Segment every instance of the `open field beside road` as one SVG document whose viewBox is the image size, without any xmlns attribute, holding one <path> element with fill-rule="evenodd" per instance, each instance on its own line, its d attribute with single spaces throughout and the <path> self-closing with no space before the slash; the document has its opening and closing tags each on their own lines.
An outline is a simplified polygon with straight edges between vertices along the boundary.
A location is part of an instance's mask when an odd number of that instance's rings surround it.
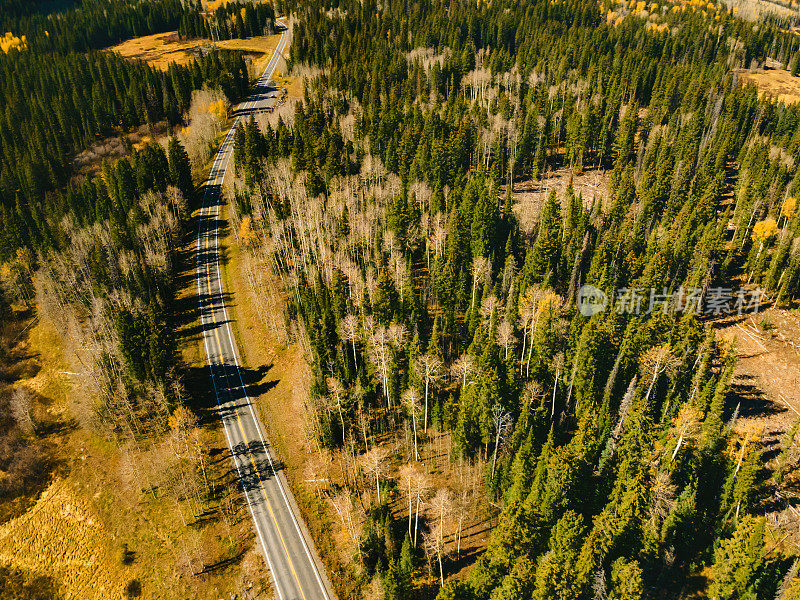
<svg viewBox="0 0 800 600">
<path fill-rule="evenodd" d="M 197 38 L 185 40 L 179 39 L 177 30 L 130 39 L 107 49 L 131 60 L 144 60 L 154 67 L 165 70 L 174 62 L 180 65 L 190 64 L 196 55 L 212 47 L 212 41 L 206 38 Z M 240 50 L 254 55 L 255 59 L 254 70 L 260 73 L 269 61 L 280 39 L 280 34 L 266 36 L 260 36 L 243 39 L 222 40 L 213 44 L 218 48 L 229 50 Z"/>
</svg>

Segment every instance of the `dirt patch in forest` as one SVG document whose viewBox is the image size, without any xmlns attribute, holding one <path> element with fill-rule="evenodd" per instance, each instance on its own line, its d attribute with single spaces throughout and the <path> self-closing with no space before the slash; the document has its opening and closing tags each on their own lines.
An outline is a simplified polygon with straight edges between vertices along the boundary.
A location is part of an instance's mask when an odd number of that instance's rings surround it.
<svg viewBox="0 0 800 600">
<path fill-rule="evenodd" d="M 797 311 L 769 308 L 760 313 L 725 319 L 714 323 L 719 339 L 734 343 L 739 357 L 732 383 L 733 401 L 738 418 L 733 427 L 760 437 L 765 467 L 764 489 L 768 502 L 761 507 L 775 533 L 771 541 L 774 547 L 786 547 L 786 551 L 796 551 L 800 546 L 800 472 L 795 459 L 785 472 L 785 476 L 779 484 L 770 478 L 781 461 L 782 445 L 789 431 L 800 416 L 800 317 Z M 800 440 L 795 439 L 795 449 Z"/>
<path fill-rule="evenodd" d="M 146 124 L 132 130 L 109 136 L 99 140 L 86 149 L 76 155 L 73 162 L 74 172 L 74 177 L 81 178 L 94 176 L 98 173 L 102 165 L 103 160 L 114 160 L 130 154 L 132 150 L 137 150 L 149 143 L 162 141 L 171 134 L 172 130 L 166 121 L 159 121 L 151 126 Z"/>
<path fill-rule="evenodd" d="M 559 200 L 563 202 L 565 193 L 571 182 L 576 195 L 581 196 L 585 205 L 590 205 L 596 199 L 601 201 L 609 197 L 609 184 L 610 174 L 604 169 L 587 169 L 577 175 L 571 167 L 562 167 L 548 172 L 539 180 L 527 179 L 515 183 L 513 191 L 514 211 L 523 232 L 528 233 L 532 232 L 537 224 L 541 206 L 551 191 L 555 191 Z M 501 186 L 501 197 L 505 196 L 505 186 Z"/>
</svg>

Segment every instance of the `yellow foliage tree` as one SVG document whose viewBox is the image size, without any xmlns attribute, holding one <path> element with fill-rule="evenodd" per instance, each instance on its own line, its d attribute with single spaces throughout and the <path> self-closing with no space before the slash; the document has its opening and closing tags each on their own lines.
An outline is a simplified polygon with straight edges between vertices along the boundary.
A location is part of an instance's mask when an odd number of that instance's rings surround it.
<svg viewBox="0 0 800 600">
<path fill-rule="evenodd" d="M 248 247 L 255 245 L 257 238 L 252 226 L 251 216 L 247 215 L 241 221 L 239 229 L 239 237 L 243 246 Z"/>
<path fill-rule="evenodd" d="M 787 221 L 792 219 L 796 212 L 797 204 L 797 200 L 794 196 L 790 196 L 785 199 L 782 205 L 781 212 L 781 216 L 785 217 Z"/>
<path fill-rule="evenodd" d="M 762 244 L 776 235 L 778 230 L 776 221 L 772 218 L 768 218 L 755 224 L 752 235 L 753 239 L 758 241 Z"/>
<path fill-rule="evenodd" d="M 795 576 L 788 582 L 788 586 L 785 596 L 786 600 L 800 600 L 800 576 Z"/>
<path fill-rule="evenodd" d="M 215 116 L 220 120 L 224 120 L 227 119 L 227 108 L 224 100 L 221 99 L 214 102 L 211 102 L 207 108 L 208 112 Z"/>
<path fill-rule="evenodd" d="M 24 35 L 20 37 L 14 36 L 11 32 L 7 32 L 0 40 L 0 48 L 4 53 L 8 53 L 11 49 L 16 49 L 20 51 L 27 49 L 27 41 Z"/>
<path fill-rule="evenodd" d="M 196 425 L 196 418 L 193 413 L 183 406 L 177 406 L 168 420 L 168 424 L 171 430 L 175 432 L 180 432 L 188 430 L 192 428 Z"/>
</svg>

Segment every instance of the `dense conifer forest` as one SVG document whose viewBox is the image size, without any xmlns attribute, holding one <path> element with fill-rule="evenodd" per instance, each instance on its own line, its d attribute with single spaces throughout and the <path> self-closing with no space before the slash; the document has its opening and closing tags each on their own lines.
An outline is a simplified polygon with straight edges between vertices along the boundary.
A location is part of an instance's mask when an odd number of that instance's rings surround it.
<svg viewBox="0 0 800 600">
<path fill-rule="evenodd" d="M 351 491 L 332 502 L 346 527 L 341 506 L 363 515 L 356 561 L 365 586 L 377 572 L 384 599 L 436 596 L 416 582 L 426 561 L 439 589 L 453 563 L 442 524 L 457 500 L 446 490 L 422 492 L 418 445 L 441 432 L 452 436 L 452 461 L 476 461 L 485 467 L 485 495 L 501 512 L 487 548 L 465 579 L 444 585 L 437 598 L 480 600 L 681 597 L 690 576 L 708 568 L 708 598 L 787 598 L 799 592 L 791 557 L 766 549 L 764 463 L 758 441 L 736 433 L 738 408 L 729 390 L 737 348 L 719 342 L 708 319 L 725 311 L 753 311 L 758 301 L 796 308 L 800 281 L 800 226 L 795 197 L 800 192 L 798 107 L 762 98 L 740 79 L 736 69 L 794 60 L 799 43 L 782 22 L 743 22 L 722 5 L 668 2 L 607 4 L 587 0 L 511 2 L 343 2 L 295 2 L 291 59 L 296 71 L 306 73 L 304 98 L 287 111 L 240 126 L 236 136 L 236 180 L 229 188 L 235 228 L 243 248 L 282 278 L 289 297 L 287 326 L 305 344 L 313 374 L 312 399 L 316 440 L 362 474 L 342 484 Z M 524 181 L 542 181 L 566 166 L 575 177 L 592 170 L 608 175 L 607 197 L 550 192 L 531 215 L 530 204 L 515 205 L 514 186 Z M 605 293 L 615 306 L 591 316 L 578 311 L 577 290 L 588 284 Z M 422 493 L 428 510 L 422 539 L 411 525 L 412 495 Z M 408 532 L 391 516 L 408 486 Z M 370 488 L 375 492 L 366 508 L 360 490 Z"/>
</svg>

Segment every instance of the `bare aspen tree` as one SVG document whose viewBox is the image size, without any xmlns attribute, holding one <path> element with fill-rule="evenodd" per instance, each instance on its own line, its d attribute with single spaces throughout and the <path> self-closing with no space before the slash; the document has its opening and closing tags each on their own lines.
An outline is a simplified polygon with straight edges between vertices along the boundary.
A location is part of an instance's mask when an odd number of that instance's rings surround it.
<svg viewBox="0 0 800 600">
<path fill-rule="evenodd" d="M 27 434 L 33 434 L 35 429 L 30 413 L 32 406 L 32 394 L 27 388 L 20 386 L 14 388 L 9 401 L 11 413 L 14 420 L 22 431 Z"/>
<path fill-rule="evenodd" d="M 440 359 L 433 355 L 429 354 L 424 354 L 419 357 L 416 362 L 416 367 L 418 372 L 423 379 L 425 388 L 424 421 L 424 430 L 427 434 L 428 426 L 429 387 L 439 380 L 441 376 L 442 363 Z"/>
<path fill-rule="evenodd" d="M 337 407 L 340 420 L 342 440 L 342 447 L 345 448 L 345 426 L 342 407 L 342 396 L 345 392 L 344 388 L 340 381 L 336 378 L 329 378 L 328 384 L 334 398 L 334 401 Z"/>
<path fill-rule="evenodd" d="M 675 503 L 675 494 L 678 488 L 672 482 L 669 474 L 664 471 L 658 471 L 655 476 L 652 487 L 653 500 L 650 509 L 651 522 L 656 526 L 660 526 L 660 524 L 670 513 Z"/>
<path fill-rule="evenodd" d="M 357 419 L 359 428 L 361 431 L 363 438 L 365 450 L 369 447 L 368 440 L 370 425 L 369 418 L 364 409 L 364 403 L 367 393 L 361 383 L 357 381 L 353 390 L 353 394 L 357 407 Z"/>
<path fill-rule="evenodd" d="M 355 367 L 358 368 L 358 365 L 356 351 L 356 341 L 359 336 L 359 326 L 358 317 L 353 314 L 347 314 L 341 323 L 341 334 L 343 339 L 351 343 L 354 363 Z"/>
<path fill-rule="evenodd" d="M 380 446 L 375 446 L 362 457 L 364 468 L 375 476 L 377 500 L 380 504 L 380 480 L 381 476 L 384 472 L 385 463 L 389 456 L 388 450 Z"/>
<path fill-rule="evenodd" d="M 390 325 L 387 329 L 387 336 L 391 343 L 396 349 L 401 350 L 406 346 L 408 338 L 408 331 L 404 324 L 394 324 Z"/>
<path fill-rule="evenodd" d="M 323 492 L 327 489 L 330 480 L 326 475 L 326 470 L 321 468 L 322 466 L 319 459 L 320 453 L 316 452 L 311 454 L 304 467 L 304 482 L 306 486 L 312 488 L 316 497 L 322 497 Z"/>
<path fill-rule="evenodd" d="M 509 348 L 516 342 L 512 326 L 506 319 L 497 327 L 497 338 L 499 345 L 503 347 L 505 351 L 505 358 L 508 359 Z"/>
<path fill-rule="evenodd" d="M 420 459 L 418 448 L 417 423 L 417 418 L 421 407 L 419 394 L 415 388 L 411 386 L 403 395 L 403 401 L 406 408 L 412 418 L 412 425 L 414 444 L 414 457 L 418 462 Z"/>
<path fill-rule="evenodd" d="M 674 460 L 686 439 L 695 439 L 700 432 L 703 416 L 697 408 L 685 403 L 675 420 L 674 428 L 678 434 L 678 439 L 669 460 Z"/>
<path fill-rule="evenodd" d="M 604 600 L 607 596 L 607 591 L 606 572 L 602 565 L 601 565 L 595 569 L 592 586 L 593 596 L 593 600 Z"/>
<path fill-rule="evenodd" d="M 440 578 L 440 582 L 443 587 L 444 584 L 442 558 L 445 546 L 444 542 L 445 532 L 444 517 L 452 508 L 452 502 L 451 495 L 448 489 L 444 488 L 440 488 L 431 501 L 431 506 L 434 517 L 438 522 L 431 532 L 433 539 L 434 537 L 435 550 L 438 560 Z"/>
<path fill-rule="evenodd" d="M 648 375 L 651 377 L 645 397 L 647 401 L 659 377 L 662 373 L 672 373 L 679 366 L 680 362 L 673 354 L 668 343 L 653 348 L 645 353 L 640 360 L 640 366 L 643 375 Z"/>
<path fill-rule="evenodd" d="M 419 469 L 418 465 L 412 463 L 408 463 L 401 466 L 399 470 L 399 479 L 407 494 L 408 502 L 408 529 L 409 537 L 413 538 L 413 530 L 412 526 L 414 510 L 413 509 L 414 487 Z"/>
<path fill-rule="evenodd" d="M 537 286 L 531 286 L 526 291 L 520 302 L 519 310 L 520 312 L 520 322 L 524 331 L 522 351 L 520 358 L 520 374 L 522 372 L 526 354 L 526 340 L 530 339 L 528 354 L 528 373 L 529 375 L 530 356 L 532 352 L 533 344 L 533 336 L 538 323 L 539 309 L 539 303 L 544 294 L 543 290 Z"/>
<path fill-rule="evenodd" d="M 495 444 L 493 454 L 491 476 L 491 480 L 494 480 L 497 453 L 502 438 L 511 424 L 512 421 L 511 416 L 501 405 L 497 404 L 491 408 L 492 419 L 495 429 Z"/>
<path fill-rule="evenodd" d="M 454 497 L 453 502 L 455 510 L 457 514 L 457 526 L 455 535 L 456 547 L 456 557 L 460 558 L 461 543 L 463 528 L 463 522 L 471 507 L 472 503 L 470 500 L 470 492 L 468 487 L 464 486 L 462 481 L 459 492 Z"/>
<path fill-rule="evenodd" d="M 366 334 L 368 338 L 372 357 L 381 374 L 383 390 L 388 409 L 391 410 L 392 406 L 388 386 L 388 374 L 389 362 L 391 355 L 388 336 L 386 328 L 380 327 L 375 327 L 371 319 L 365 319 Z"/>
<path fill-rule="evenodd" d="M 491 262 L 485 257 L 476 257 L 473 259 L 472 270 L 473 282 L 471 300 L 471 308 L 474 308 L 477 288 L 479 284 L 485 283 L 491 277 Z"/>
<path fill-rule="evenodd" d="M 437 537 L 433 531 L 423 533 L 422 548 L 424 553 L 426 566 L 428 571 L 428 575 L 432 577 L 433 575 L 433 563 L 438 555 L 438 541 Z"/>
<path fill-rule="evenodd" d="M 476 368 L 474 358 L 465 352 L 457 359 L 452 364 L 450 369 L 452 377 L 458 382 L 462 390 L 467 386 L 467 378 L 474 373 Z"/>
<path fill-rule="evenodd" d="M 353 521 L 352 508 L 352 493 L 348 488 L 344 488 L 334 495 L 329 495 L 328 499 L 342 522 L 342 529 L 348 535 L 350 539 L 356 539 L 356 533 Z"/>
<path fill-rule="evenodd" d="M 415 512 L 415 519 L 413 541 L 414 548 L 417 546 L 419 527 L 419 514 L 423 499 L 425 498 L 430 488 L 431 484 L 429 476 L 421 470 L 416 470 L 413 482 L 415 490 L 416 505 Z"/>
<path fill-rule="evenodd" d="M 480 308 L 480 313 L 483 318 L 488 321 L 493 317 L 502 306 L 502 305 L 495 295 L 491 294 L 484 299 Z"/>
</svg>

